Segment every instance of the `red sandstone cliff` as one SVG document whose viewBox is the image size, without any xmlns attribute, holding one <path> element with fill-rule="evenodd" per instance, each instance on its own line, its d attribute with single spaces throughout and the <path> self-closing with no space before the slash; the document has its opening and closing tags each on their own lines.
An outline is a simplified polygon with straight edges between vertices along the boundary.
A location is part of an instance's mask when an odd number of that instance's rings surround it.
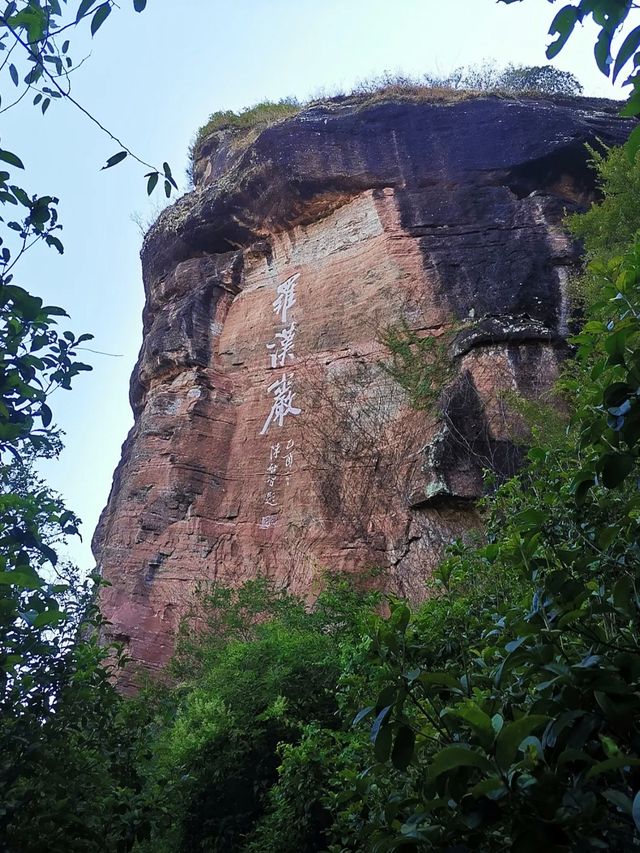
<svg viewBox="0 0 640 853">
<path fill-rule="evenodd" d="M 100 594 L 113 636 L 125 641 L 133 658 L 154 669 L 168 661 L 175 627 L 198 581 L 218 579 L 234 585 L 263 571 L 277 577 L 297 592 L 310 593 L 323 571 L 381 566 L 392 590 L 418 598 L 446 543 L 478 524 L 472 500 L 480 494 L 483 464 L 508 472 L 518 458 L 501 392 L 535 396 L 553 381 L 567 328 L 567 277 L 577 261 L 577 248 L 560 227 L 563 215 L 594 198 L 584 142 L 621 143 L 630 129 L 610 103 L 583 99 L 563 102 L 486 97 L 448 104 L 336 102 L 311 108 L 251 136 L 219 132 L 203 144 L 196 169 L 197 188 L 164 212 L 145 240 L 142 255 L 146 299 L 143 343 L 130 388 L 136 423 L 124 445 L 109 501 L 94 537 L 95 554 L 109 586 Z M 454 370 L 443 395 L 446 417 L 412 410 L 402 389 L 381 370 L 380 329 L 400 321 L 422 334 L 437 335 L 459 320 L 465 324 L 450 349 Z"/>
</svg>

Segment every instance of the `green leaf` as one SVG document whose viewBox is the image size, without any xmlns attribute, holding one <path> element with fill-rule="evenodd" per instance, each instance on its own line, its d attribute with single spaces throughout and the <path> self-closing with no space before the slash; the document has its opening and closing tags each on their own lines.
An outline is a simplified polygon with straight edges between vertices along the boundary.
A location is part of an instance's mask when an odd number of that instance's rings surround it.
<svg viewBox="0 0 640 853">
<path fill-rule="evenodd" d="M 58 624 L 66 618 L 66 612 L 56 609 L 50 609 L 39 614 L 33 621 L 33 627 L 37 628 L 50 627 Z"/>
<path fill-rule="evenodd" d="M 19 82 L 19 76 L 15 65 L 11 64 L 9 66 L 9 72 L 12 80 L 15 86 L 18 86 Z"/>
<path fill-rule="evenodd" d="M 595 483 L 594 477 L 590 476 L 580 481 L 575 488 L 575 501 L 578 506 L 582 506 L 585 502 L 590 489 L 592 488 Z"/>
<path fill-rule="evenodd" d="M 163 163 L 164 176 L 176 190 L 178 189 L 177 185 L 173 177 L 169 164 L 166 162 Z"/>
<path fill-rule="evenodd" d="M 596 41 L 594 48 L 594 54 L 598 67 L 603 74 L 608 77 L 612 59 L 610 51 L 613 32 L 603 28 L 600 33 Z"/>
<path fill-rule="evenodd" d="M 435 755 L 428 769 L 430 778 L 434 779 L 443 773 L 459 767 L 475 767 L 488 772 L 493 768 L 490 762 L 484 755 L 474 751 L 469 747 L 461 745 L 454 745 L 443 749 Z"/>
<path fill-rule="evenodd" d="M 622 431 L 622 435 L 625 441 L 630 447 L 634 447 L 640 440 L 640 412 L 637 408 L 625 417 L 625 422 Z"/>
<path fill-rule="evenodd" d="M 633 388 L 627 383 L 620 382 L 616 382 L 609 385 L 603 392 L 603 401 L 606 407 L 616 407 L 628 399 L 633 392 Z"/>
<path fill-rule="evenodd" d="M 165 194 L 168 199 L 171 195 L 171 183 L 167 180 L 165 180 L 164 183 Z"/>
<path fill-rule="evenodd" d="M 389 715 L 392 706 L 390 705 L 381 710 L 377 716 L 371 728 L 370 736 L 371 742 L 375 743 L 386 720 Z"/>
<path fill-rule="evenodd" d="M 469 793 L 475 797 L 483 797 L 495 790 L 502 789 L 504 785 L 503 781 L 498 777 L 493 777 L 482 780 L 472 787 Z"/>
<path fill-rule="evenodd" d="M 593 764 L 593 759 L 588 755 L 584 751 L 572 748 L 566 748 L 561 753 L 557 761 L 558 767 L 562 767 L 566 764 L 578 763 L 579 764 Z"/>
<path fill-rule="evenodd" d="M 411 612 L 409 608 L 403 603 L 399 603 L 394 606 L 389 622 L 393 629 L 401 633 L 405 632 L 410 620 Z"/>
<path fill-rule="evenodd" d="M 549 718 L 545 715 L 527 715 L 504 726 L 496 741 L 496 760 L 502 770 L 506 770 L 512 763 L 523 740 L 533 732 L 546 724 Z"/>
<path fill-rule="evenodd" d="M 605 349 L 609 355 L 609 365 L 625 364 L 626 348 L 626 342 L 629 332 L 625 327 L 614 332 L 607 337 L 604 343 Z"/>
<path fill-rule="evenodd" d="M 409 726 L 401 725 L 396 736 L 391 754 L 391 760 L 394 767 L 401 771 L 405 771 L 409 765 L 414 754 L 415 742 L 415 733 Z"/>
<path fill-rule="evenodd" d="M 98 8 L 93 16 L 90 27 L 92 36 L 94 36 L 111 12 L 111 7 L 108 3 L 104 3 Z"/>
<path fill-rule="evenodd" d="M 377 761 L 384 762 L 388 760 L 390 755 L 392 743 L 393 733 L 392 727 L 388 726 L 381 729 L 375 739 L 374 748 L 374 754 Z"/>
<path fill-rule="evenodd" d="M 633 456 L 629 454 L 611 452 L 605 454 L 601 457 L 599 465 L 601 472 L 602 482 L 605 487 L 611 489 L 615 488 L 622 483 L 633 469 L 635 460 Z"/>
<path fill-rule="evenodd" d="M 64 253 L 64 247 L 61 241 L 56 237 L 52 235 L 47 235 L 45 238 L 46 243 L 51 247 L 56 248 L 59 253 L 62 254 Z"/>
<path fill-rule="evenodd" d="M 640 148 L 640 124 L 631 133 L 624 147 L 628 159 L 631 164 L 635 163 L 637 153 Z"/>
<path fill-rule="evenodd" d="M 24 169 L 24 166 L 21 160 L 14 154 L 8 151 L 0 149 L 0 161 L 6 162 L 13 166 L 17 168 Z"/>
<path fill-rule="evenodd" d="M 454 677 L 448 673 L 444 672 L 430 672 L 421 674 L 418 681 L 425 686 L 440 686 L 448 688 L 459 693 L 462 693 L 460 682 Z"/>
<path fill-rule="evenodd" d="M 632 117 L 640 113 L 640 90 L 633 92 L 632 94 L 620 112 L 620 115 L 624 117 Z"/>
<path fill-rule="evenodd" d="M 608 789 L 603 792 L 603 797 L 617 807 L 621 812 L 631 815 L 632 811 L 632 803 L 629 797 L 619 791 L 612 789 Z"/>
<path fill-rule="evenodd" d="M 516 524 L 526 530 L 534 530 L 542 526 L 547 519 L 547 513 L 541 510 L 532 507 L 516 515 L 514 519 Z"/>
<path fill-rule="evenodd" d="M 43 585 L 43 581 L 34 570 L 25 567 L 9 571 L 0 571 L 0 585 L 7 586 L 14 586 L 19 589 L 34 590 L 41 588 Z"/>
<path fill-rule="evenodd" d="M 550 35 L 558 34 L 558 39 L 547 47 L 546 53 L 547 59 L 551 60 L 560 52 L 568 40 L 579 18 L 579 13 L 577 9 L 571 6 L 564 6 L 557 14 L 553 20 L 549 32 Z"/>
<path fill-rule="evenodd" d="M 634 582 L 631 576 L 626 575 L 619 579 L 614 585 L 612 595 L 614 606 L 632 619 L 635 613 L 634 599 L 635 601 L 634 590 Z"/>
<path fill-rule="evenodd" d="M 615 83 L 617 77 L 623 67 L 640 46 L 640 25 L 630 32 L 619 49 L 613 69 L 612 80 Z"/>
<path fill-rule="evenodd" d="M 84 17 L 91 8 L 95 4 L 96 0 L 82 0 L 78 8 L 76 16 L 76 23 L 78 23 L 82 17 Z"/>
<path fill-rule="evenodd" d="M 156 171 L 155 173 L 150 173 L 148 177 L 147 190 L 148 195 L 151 195 L 155 188 L 159 179 L 159 175 Z"/>
<path fill-rule="evenodd" d="M 447 708 L 444 713 L 448 716 L 455 717 L 462 720 L 482 736 L 487 738 L 492 742 L 494 733 L 491 719 L 474 701 L 468 700 L 464 705 L 454 708 Z"/>
<path fill-rule="evenodd" d="M 10 188 L 13 194 L 18 201 L 24 206 L 30 208 L 31 206 L 31 201 L 28 195 L 22 188 L 12 185 Z"/>
<path fill-rule="evenodd" d="M 398 693 L 397 686 L 389 685 L 381 690 L 377 698 L 375 707 L 376 713 L 380 712 L 384 708 L 392 706 L 396 701 Z"/>
<path fill-rule="evenodd" d="M 374 706 L 370 706 L 362 709 L 356 714 L 353 720 L 351 725 L 355 727 L 359 723 L 374 710 Z"/>
<path fill-rule="evenodd" d="M 121 151 L 116 154 L 111 156 L 101 170 L 104 170 L 112 167 L 123 161 L 128 155 L 128 151 Z"/>
<path fill-rule="evenodd" d="M 37 543 L 38 549 L 47 560 L 51 562 L 55 566 L 58 560 L 58 556 L 56 552 L 50 547 L 41 541 Z"/>
<path fill-rule="evenodd" d="M 147 3 L 147 0 L 134 0 L 134 9 L 136 12 L 140 12 L 144 11 L 145 8 Z"/>
<path fill-rule="evenodd" d="M 637 830 L 640 831 L 640 790 L 635 796 L 633 800 L 632 807 L 632 816 Z"/>
<path fill-rule="evenodd" d="M 620 770 L 626 767 L 636 766 L 640 765 L 640 759 L 634 758 L 630 758 L 626 756 L 616 756 L 597 763 L 590 768 L 586 775 L 586 779 L 591 779 L 600 774 Z"/>
</svg>

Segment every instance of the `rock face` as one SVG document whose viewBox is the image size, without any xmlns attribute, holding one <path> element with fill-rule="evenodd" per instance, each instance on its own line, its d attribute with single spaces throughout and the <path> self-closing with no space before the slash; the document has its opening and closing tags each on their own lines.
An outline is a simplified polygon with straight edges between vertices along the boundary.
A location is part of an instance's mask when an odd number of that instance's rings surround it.
<svg viewBox="0 0 640 853">
<path fill-rule="evenodd" d="M 519 421 L 508 409 L 509 391 L 534 399 L 554 381 L 567 329 L 567 281 L 579 251 L 561 227 L 562 217 L 596 197 L 584 142 L 622 143 L 630 130 L 609 101 L 482 98 L 436 104 L 412 101 L 332 102 L 252 133 L 220 132 L 204 142 L 196 168 L 196 189 L 164 212 L 145 240 L 142 255 L 146 300 L 143 344 L 130 387 L 135 420 L 93 543 L 99 567 L 110 584 L 101 594 L 112 635 L 126 643 L 133 659 L 152 669 L 164 665 L 173 649 L 173 633 L 199 582 L 217 580 L 234 585 L 264 572 L 298 592 L 312 597 L 324 572 L 379 567 L 390 590 L 418 599 L 446 544 L 479 525 L 473 502 L 481 493 L 483 467 L 508 474 L 518 462 Z M 446 352 L 435 410 L 411 408 L 406 391 L 381 366 L 390 356 L 380 341 L 389 325 L 442 341 L 431 353 Z"/>
</svg>

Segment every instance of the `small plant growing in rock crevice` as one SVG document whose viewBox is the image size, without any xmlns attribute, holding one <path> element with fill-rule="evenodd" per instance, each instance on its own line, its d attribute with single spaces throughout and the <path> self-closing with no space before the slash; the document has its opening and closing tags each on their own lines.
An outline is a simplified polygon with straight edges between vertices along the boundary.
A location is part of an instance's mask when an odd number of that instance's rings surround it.
<svg viewBox="0 0 640 853">
<path fill-rule="evenodd" d="M 454 371 L 448 351 L 452 336 L 451 331 L 438 336 L 423 336 L 409 327 L 405 320 L 400 323 L 387 326 L 379 335 L 379 340 L 389 353 L 390 360 L 380 363 L 383 370 L 404 389 L 413 408 L 420 410 L 432 409 L 446 386 L 451 381 Z"/>
<path fill-rule="evenodd" d="M 313 484 L 319 503 L 326 509 L 328 518 L 337 519 L 356 539 L 373 546 L 379 545 L 381 537 L 374 523 L 382 506 L 388 504 L 390 495 L 404 495 L 410 470 L 416 459 L 415 449 L 423 442 L 423 426 L 419 420 L 406 417 L 411 413 L 404 389 L 380 368 L 379 364 L 357 360 L 347 365 L 338 365 L 320 376 L 316 370 L 298 375 L 298 384 L 309 403 L 304 429 L 305 464 L 313 474 Z"/>
</svg>

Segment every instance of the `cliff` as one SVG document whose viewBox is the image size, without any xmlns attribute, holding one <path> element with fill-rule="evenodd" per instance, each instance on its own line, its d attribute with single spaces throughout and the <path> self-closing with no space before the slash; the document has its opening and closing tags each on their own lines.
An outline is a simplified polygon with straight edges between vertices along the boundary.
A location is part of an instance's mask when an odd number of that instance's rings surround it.
<svg viewBox="0 0 640 853">
<path fill-rule="evenodd" d="M 446 544 L 479 525 L 473 501 L 481 494 L 483 467 L 507 475 L 518 462 L 519 419 L 508 411 L 509 392 L 535 398 L 551 385 L 566 347 L 568 276 L 579 261 L 578 248 L 562 229 L 563 216 L 596 198 L 585 142 L 622 143 L 631 129 L 609 101 L 479 98 L 440 103 L 417 101 L 331 102 L 251 133 L 218 132 L 203 143 L 195 166 L 196 188 L 163 213 L 145 239 L 142 254 L 145 294 L 143 346 L 130 385 L 135 416 L 93 544 L 99 567 L 110 584 L 100 595 L 113 637 L 125 642 L 133 659 L 152 669 L 164 665 L 173 649 L 173 632 L 199 582 L 217 580 L 233 585 L 264 572 L 311 597 L 323 572 L 379 566 L 388 589 L 418 599 Z M 447 362 L 435 410 L 411 408 L 406 391 L 380 366 L 390 356 L 380 341 L 388 327 L 401 325 L 423 338 L 439 337 Z"/>
</svg>

